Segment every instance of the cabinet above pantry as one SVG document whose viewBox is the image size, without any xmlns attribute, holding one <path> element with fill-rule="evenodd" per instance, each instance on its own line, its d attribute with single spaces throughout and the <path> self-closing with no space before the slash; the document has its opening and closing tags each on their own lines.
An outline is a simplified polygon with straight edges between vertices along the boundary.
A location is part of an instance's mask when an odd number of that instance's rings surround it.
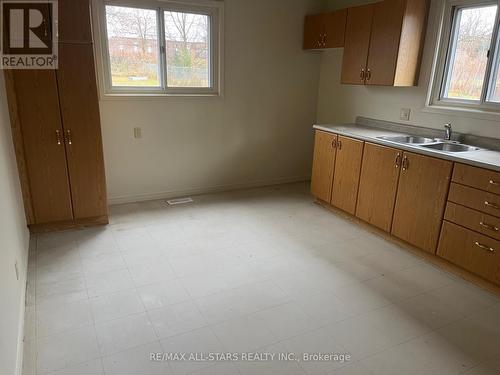
<svg viewBox="0 0 500 375">
<path fill-rule="evenodd" d="M 317 15 L 306 16 L 304 27 L 304 50 L 322 50 L 330 48 L 344 47 L 341 77 L 341 84 L 362 85 L 397 86 L 417 86 L 426 27 L 429 0 L 385 0 L 380 2 L 369 4 Z"/>
</svg>

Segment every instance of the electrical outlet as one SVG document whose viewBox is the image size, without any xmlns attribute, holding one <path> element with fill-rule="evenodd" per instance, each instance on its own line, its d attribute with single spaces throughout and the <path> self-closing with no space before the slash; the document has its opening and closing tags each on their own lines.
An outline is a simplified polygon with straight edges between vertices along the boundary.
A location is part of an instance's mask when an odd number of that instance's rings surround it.
<svg viewBox="0 0 500 375">
<path fill-rule="evenodd" d="M 142 128 L 138 127 L 135 127 L 134 130 L 134 138 L 138 138 L 136 139 L 142 138 Z"/>
<path fill-rule="evenodd" d="M 19 281 L 19 273 L 18 264 L 16 260 L 14 267 L 15 266 L 16 279 Z"/>
<path fill-rule="evenodd" d="M 402 108 L 400 112 L 400 120 L 407 121 L 411 120 L 410 119 L 411 108 L 410 110 L 410 108 Z"/>
</svg>

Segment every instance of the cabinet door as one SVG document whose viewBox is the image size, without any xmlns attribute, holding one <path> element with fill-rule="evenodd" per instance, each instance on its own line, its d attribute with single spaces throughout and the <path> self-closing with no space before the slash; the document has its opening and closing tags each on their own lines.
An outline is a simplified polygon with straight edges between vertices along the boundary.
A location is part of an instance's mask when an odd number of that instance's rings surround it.
<svg viewBox="0 0 500 375">
<path fill-rule="evenodd" d="M 324 21 L 324 40 L 325 44 L 324 48 L 338 48 L 344 46 L 345 36 L 345 32 L 347 16 L 347 9 L 343 9 L 325 14 Z"/>
<path fill-rule="evenodd" d="M 435 253 L 445 206 L 452 170 L 452 163 L 448 161 L 405 152 L 403 157 L 392 227 L 392 235 L 431 253 Z"/>
<path fill-rule="evenodd" d="M 335 145 L 337 139 L 337 135 L 320 131 L 316 131 L 315 138 L 314 155 L 312 171 L 311 187 L 311 191 L 314 196 L 326 202 L 330 202 L 336 154 Z"/>
<path fill-rule="evenodd" d="M 89 0 L 58 0 L 58 36 L 59 42 L 91 43 L 92 41 L 90 18 L 90 9 Z"/>
<path fill-rule="evenodd" d="M 63 130 L 61 124 L 55 72 L 51 70 L 19 70 L 13 72 L 13 84 L 18 111 L 18 119 L 21 128 L 28 178 L 34 217 L 34 224 L 39 224 L 73 219 L 69 181 L 67 171 L 65 148 L 63 140 Z"/>
<path fill-rule="evenodd" d="M 324 26 L 324 22 L 325 14 L 318 14 L 316 15 L 310 15 L 306 16 L 305 20 L 304 29 L 304 42 L 303 49 L 322 49 L 322 37 L 325 31 Z"/>
<path fill-rule="evenodd" d="M 59 47 L 59 60 L 58 81 L 63 125 L 66 137 L 66 144 L 74 214 L 76 219 L 103 216 L 107 214 L 106 189 L 99 112 L 92 44 L 65 44 L 61 43 Z"/>
<path fill-rule="evenodd" d="M 368 143 L 366 143 L 364 150 L 356 212 L 356 216 L 365 221 L 389 233 L 391 228 L 401 163 L 402 159 L 402 152 L 396 149 Z"/>
<path fill-rule="evenodd" d="M 374 5 L 373 19 L 369 50 L 367 68 L 367 77 L 366 84 L 373 85 L 385 85 L 392 86 L 394 82 L 400 42 L 404 11 L 406 0 L 385 0 Z"/>
<path fill-rule="evenodd" d="M 373 4 L 350 8 L 348 10 L 345 37 L 341 78 L 341 83 L 346 84 L 364 84 L 365 81 L 363 73 L 366 69 L 367 60 L 370 40 L 371 28 L 373 12 Z"/>
<path fill-rule="evenodd" d="M 358 191 L 362 157 L 363 157 L 363 151 L 364 143 L 365 142 L 341 136 L 338 136 L 336 161 L 335 162 L 335 169 L 331 201 L 333 205 L 351 214 L 355 213 L 356 204 Z"/>
</svg>

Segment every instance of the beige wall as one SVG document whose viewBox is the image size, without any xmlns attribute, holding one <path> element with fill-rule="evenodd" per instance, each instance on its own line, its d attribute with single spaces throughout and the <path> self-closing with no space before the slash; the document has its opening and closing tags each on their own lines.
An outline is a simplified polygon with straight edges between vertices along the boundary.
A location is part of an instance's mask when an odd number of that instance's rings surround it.
<svg viewBox="0 0 500 375">
<path fill-rule="evenodd" d="M 452 122 L 457 131 L 492 137 L 500 138 L 500 115 L 497 121 L 487 120 L 456 114 L 441 114 L 425 112 L 424 108 L 436 44 L 439 14 L 438 7 L 442 0 L 435 0 L 432 4 L 420 78 L 418 87 L 405 88 L 383 87 L 372 87 L 340 85 L 340 78 L 342 55 L 343 49 L 332 50 L 322 54 L 317 120 L 321 123 L 344 122 L 353 122 L 356 116 L 364 116 L 378 119 L 401 122 L 399 118 L 401 108 L 411 108 L 411 119 L 409 123 L 426 127 L 441 128 L 445 122 Z M 330 0 L 330 8 L 336 8 L 340 3 L 344 6 L 354 3 L 359 5 L 360 1 Z"/>
<path fill-rule="evenodd" d="M 24 311 L 24 303 L 28 250 L 28 233 L 20 193 L 20 188 L 12 142 L 11 138 L 10 125 L 3 79 L 3 74 L 0 74 L 0 307 L 0 373 L 5 374 L 17 374 L 16 369 L 19 362 L 18 352 L 22 338 L 22 331 Z M 18 262 L 19 280 L 17 280 L 14 264 Z"/>
<path fill-rule="evenodd" d="M 109 194 L 112 203 L 159 197 L 174 196 L 220 189 L 307 179 L 310 174 L 312 146 L 311 126 L 315 120 L 320 57 L 317 53 L 303 52 L 302 47 L 303 19 L 305 14 L 324 9 L 322 0 L 225 0 L 225 88 L 223 97 L 177 97 L 150 99 L 129 99 L 101 100 L 100 104 Z M 135 125 L 142 127 L 144 138 L 137 140 L 132 137 Z"/>
</svg>

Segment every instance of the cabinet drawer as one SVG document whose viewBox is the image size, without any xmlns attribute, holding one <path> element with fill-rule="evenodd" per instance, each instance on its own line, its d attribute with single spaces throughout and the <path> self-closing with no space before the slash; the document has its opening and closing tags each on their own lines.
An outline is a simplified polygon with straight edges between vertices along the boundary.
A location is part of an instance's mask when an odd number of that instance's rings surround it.
<svg viewBox="0 0 500 375">
<path fill-rule="evenodd" d="M 500 242 L 446 221 L 444 221 L 437 253 L 441 257 L 488 280 L 498 284 L 500 281 Z"/>
<path fill-rule="evenodd" d="M 500 240 L 500 218 L 485 214 L 475 210 L 450 202 L 448 201 L 444 219 L 449 221 L 498 240 Z"/>
<path fill-rule="evenodd" d="M 448 201 L 454 202 L 467 207 L 472 208 L 497 217 L 500 217 L 500 195 L 493 194 L 466 186 L 452 183 L 449 192 Z"/>
<path fill-rule="evenodd" d="M 479 189 L 498 194 L 500 194 L 500 173 L 489 170 L 456 163 L 454 169 L 452 181 Z"/>
</svg>

